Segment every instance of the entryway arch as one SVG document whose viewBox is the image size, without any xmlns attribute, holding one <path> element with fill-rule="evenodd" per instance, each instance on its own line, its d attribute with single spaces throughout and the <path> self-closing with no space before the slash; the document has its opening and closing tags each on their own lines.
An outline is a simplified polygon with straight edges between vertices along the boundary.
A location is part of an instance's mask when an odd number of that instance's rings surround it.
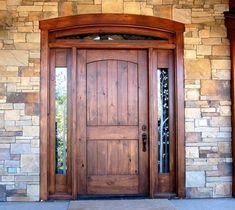
<svg viewBox="0 0 235 210">
<path fill-rule="evenodd" d="M 185 168 L 184 145 L 184 82 L 183 59 L 183 39 L 184 25 L 175 21 L 147 16 L 119 14 L 90 14 L 58 18 L 40 21 L 41 37 L 41 78 L 40 155 L 40 195 L 42 200 L 53 199 L 75 199 L 79 196 L 86 195 L 127 195 L 170 196 L 175 195 L 181 197 L 185 197 Z M 62 152 L 58 150 L 59 131 L 56 113 L 58 109 L 56 100 L 57 88 L 61 88 L 65 87 L 66 100 L 62 100 L 66 107 L 66 113 L 64 138 L 66 145 Z M 65 161 L 58 164 L 57 155 L 67 153 L 63 157 Z M 160 87 L 165 78 L 166 82 L 163 88 L 167 94 L 163 96 Z M 167 114 L 158 114 L 164 109 L 158 105 L 163 105 L 164 99 Z M 56 74 L 63 76 L 63 80 L 56 80 Z M 96 103 L 98 104 L 95 109 L 90 108 Z M 114 157 L 116 149 L 120 152 Z M 61 82 L 67 80 L 64 87 Z M 109 115 L 113 115 L 110 121 Z M 96 122 L 94 116 L 98 116 Z M 124 167 L 120 170 L 120 164 Z M 116 94 L 111 94 L 112 90 Z"/>
</svg>

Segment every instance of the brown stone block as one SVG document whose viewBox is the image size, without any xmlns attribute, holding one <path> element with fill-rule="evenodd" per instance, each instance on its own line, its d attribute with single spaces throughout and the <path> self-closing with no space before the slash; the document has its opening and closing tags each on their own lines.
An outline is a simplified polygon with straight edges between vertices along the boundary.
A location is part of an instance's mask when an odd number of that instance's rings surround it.
<svg viewBox="0 0 235 210">
<path fill-rule="evenodd" d="M 213 46 L 212 49 L 212 55 L 221 56 L 229 56 L 230 54 L 230 50 L 229 46 Z"/>
<path fill-rule="evenodd" d="M 229 81 L 217 80 L 202 80 L 201 83 L 201 95 L 210 96 L 218 96 L 221 100 L 225 99 L 229 99 L 230 97 L 230 85 Z"/>
<path fill-rule="evenodd" d="M 201 142 L 201 138 L 202 140 L 201 136 L 201 132 L 187 132 L 186 135 L 186 142 L 189 143 Z"/>
<path fill-rule="evenodd" d="M 140 3 L 138 2 L 125 2 L 124 5 L 124 13 L 135 14 L 140 14 Z"/>
<path fill-rule="evenodd" d="M 39 93 L 8 93 L 7 96 L 7 103 L 39 103 Z"/>
<path fill-rule="evenodd" d="M 75 14 L 75 11 L 77 11 L 77 4 L 74 2 L 59 2 L 59 16 L 67 16 Z"/>
<path fill-rule="evenodd" d="M 185 74 L 186 79 L 207 79 L 211 78 L 211 68 L 210 61 L 207 59 L 187 59 L 186 61 L 185 59 L 185 64 L 186 76 Z"/>
<path fill-rule="evenodd" d="M 39 104 L 29 103 L 27 103 L 25 107 L 25 114 L 28 115 L 39 115 Z"/>
</svg>

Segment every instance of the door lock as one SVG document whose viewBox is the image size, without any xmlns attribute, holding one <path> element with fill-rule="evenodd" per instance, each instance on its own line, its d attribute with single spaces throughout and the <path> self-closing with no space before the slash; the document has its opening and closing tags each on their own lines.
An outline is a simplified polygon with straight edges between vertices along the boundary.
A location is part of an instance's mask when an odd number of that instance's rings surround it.
<svg viewBox="0 0 235 210">
<path fill-rule="evenodd" d="M 143 150 L 143 152 L 146 152 L 147 148 L 146 150 L 147 142 L 147 134 L 145 133 L 143 133 L 142 136 Z"/>
</svg>

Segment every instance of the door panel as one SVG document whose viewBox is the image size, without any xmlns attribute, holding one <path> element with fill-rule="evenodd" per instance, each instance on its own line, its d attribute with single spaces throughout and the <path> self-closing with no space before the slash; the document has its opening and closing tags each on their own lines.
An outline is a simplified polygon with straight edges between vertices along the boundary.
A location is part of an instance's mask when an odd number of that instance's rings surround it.
<svg viewBox="0 0 235 210">
<path fill-rule="evenodd" d="M 84 194 L 146 194 L 148 190 L 148 151 L 143 151 L 142 140 L 142 125 L 148 123 L 147 113 L 147 81 L 147 51 L 123 50 L 87 50 L 84 59 L 86 63 L 84 71 L 86 75 L 86 85 L 85 98 L 82 103 L 86 104 L 86 121 L 82 120 L 77 123 L 86 124 L 86 149 L 83 147 L 86 151 L 78 150 L 86 155 L 86 164 L 82 163 L 82 167 L 86 167 L 86 177 L 83 173 L 83 178 L 78 182 L 82 185 L 81 181 L 85 179 L 87 188 L 85 192 L 79 191 Z M 139 101 L 146 100 L 146 102 Z"/>
</svg>

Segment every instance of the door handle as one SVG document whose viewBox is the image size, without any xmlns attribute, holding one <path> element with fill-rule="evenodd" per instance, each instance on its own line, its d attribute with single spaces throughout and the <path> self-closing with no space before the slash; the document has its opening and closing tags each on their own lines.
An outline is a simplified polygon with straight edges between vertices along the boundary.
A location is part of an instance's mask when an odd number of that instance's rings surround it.
<svg viewBox="0 0 235 210">
<path fill-rule="evenodd" d="M 146 150 L 147 142 L 147 134 L 145 133 L 143 133 L 142 136 L 143 150 L 143 152 L 146 152 L 147 148 Z"/>
</svg>

